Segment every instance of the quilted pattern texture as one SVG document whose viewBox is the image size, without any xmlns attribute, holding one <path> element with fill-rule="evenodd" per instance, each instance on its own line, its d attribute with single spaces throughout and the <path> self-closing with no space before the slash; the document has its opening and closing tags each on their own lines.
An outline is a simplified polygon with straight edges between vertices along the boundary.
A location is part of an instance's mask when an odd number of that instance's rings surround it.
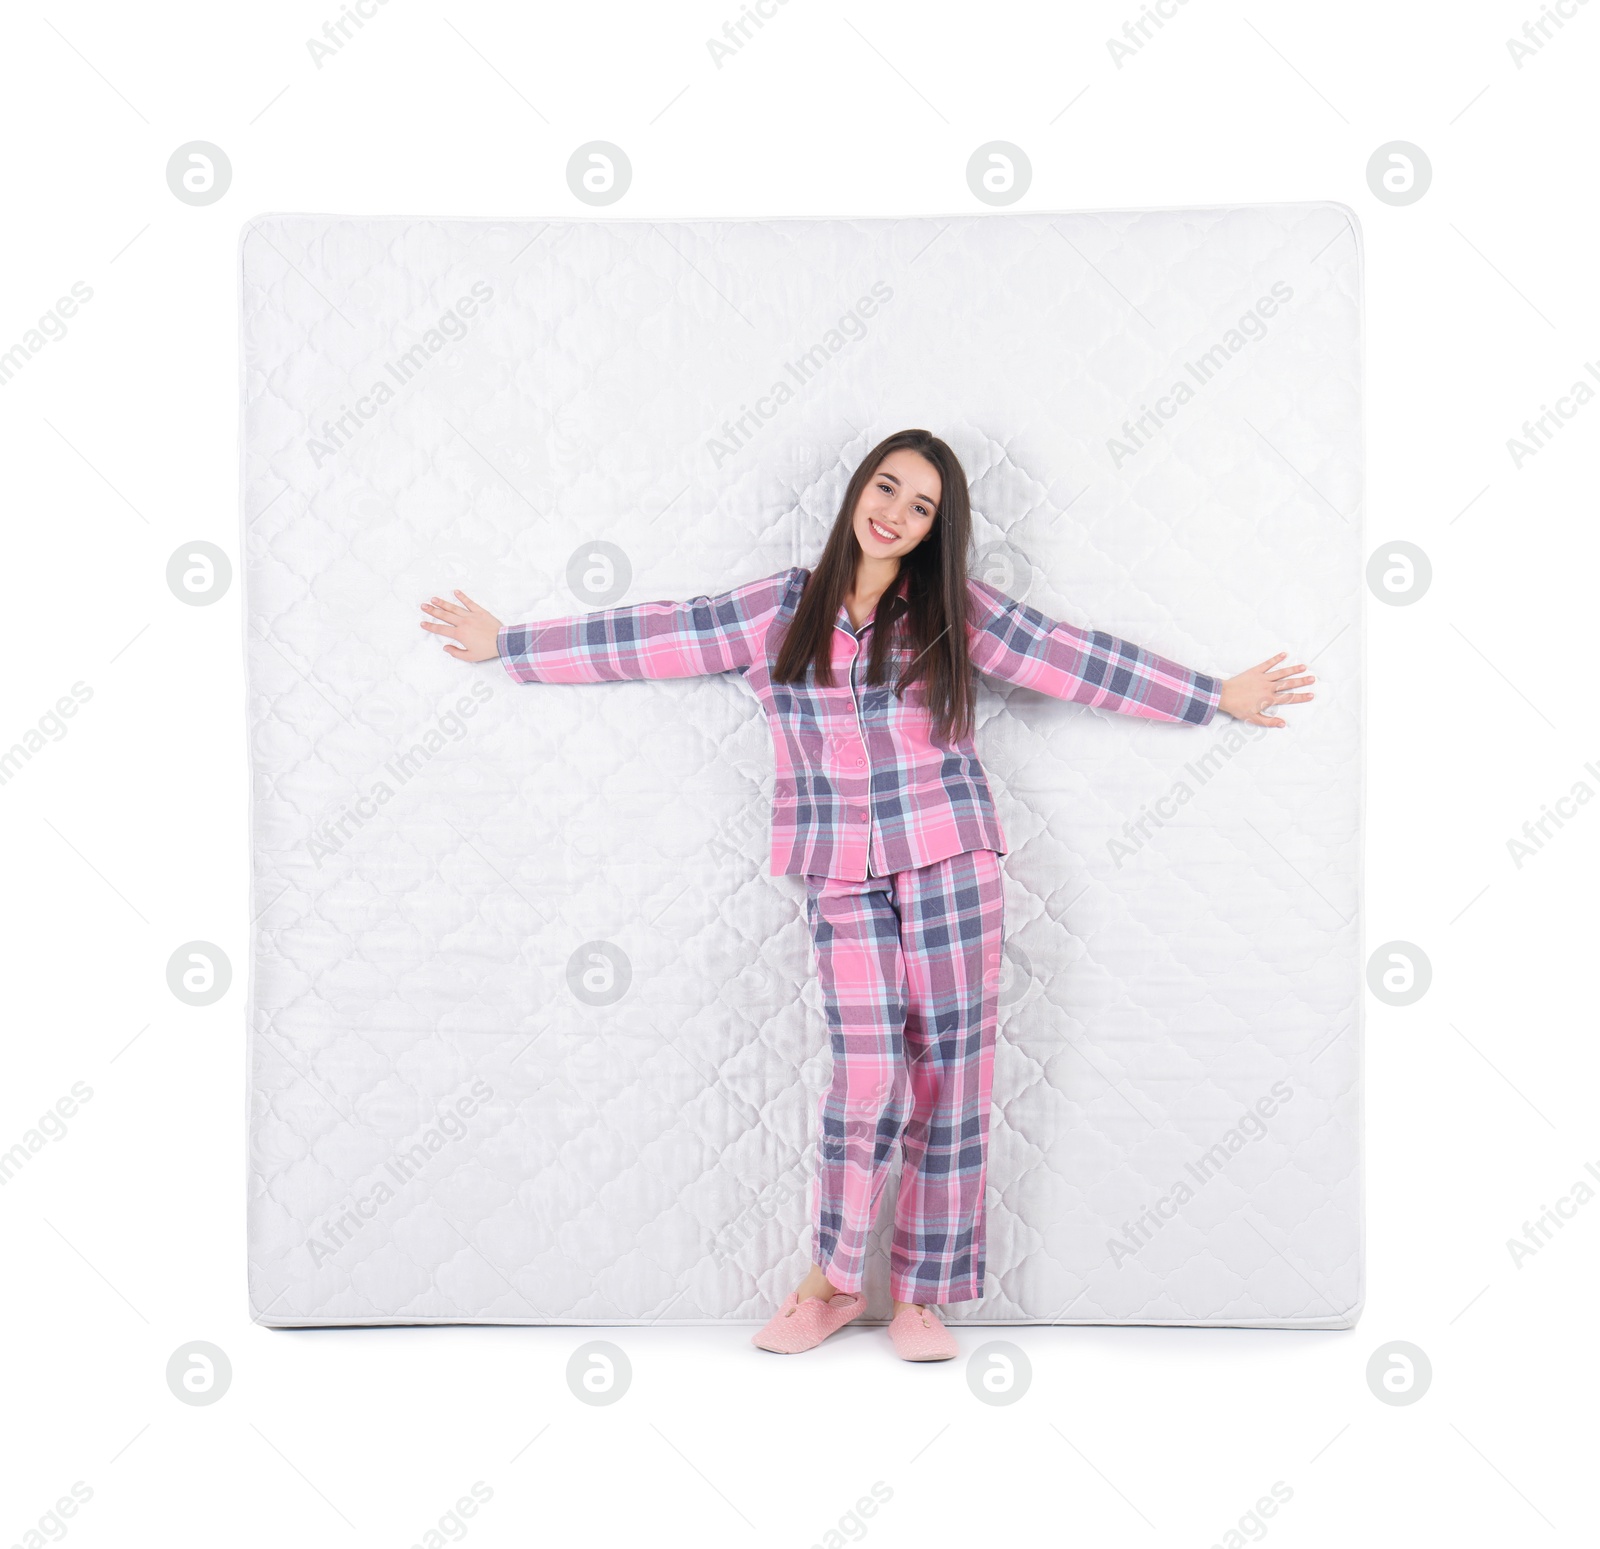
<svg viewBox="0 0 1600 1549">
<path fill-rule="evenodd" d="M 1223 677 L 1285 649 L 1320 680 L 1288 730 L 1144 723 L 983 680 L 977 741 L 1008 838 L 1006 963 L 991 1119 L 988 1295 L 946 1310 L 948 1322 L 1350 1327 L 1361 1309 L 1362 444 L 1360 235 L 1343 205 L 833 221 L 437 221 L 263 215 L 241 233 L 241 511 L 252 804 L 248 1236 L 250 1311 L 265 1324 L 764 1322 L 808 1264 L 805 1184 L 828 1055 L 799 879 L 767 872 L 772 746 L 757 703 L 736 673 L 684 681 L 516 686 L 493 661 L 464 668 L 418 627 L 422 599 L 458 586 L 506 622 L 695 594 L 815 561 L 853 465 L 888 430 L 923 424 L 952 442 L 973 484 L 976 576 L 1060 619 L 1103 629 Z M 873 1320 L 889 1313 L 883 1239 L 866 1281 Z"/>
</svg>

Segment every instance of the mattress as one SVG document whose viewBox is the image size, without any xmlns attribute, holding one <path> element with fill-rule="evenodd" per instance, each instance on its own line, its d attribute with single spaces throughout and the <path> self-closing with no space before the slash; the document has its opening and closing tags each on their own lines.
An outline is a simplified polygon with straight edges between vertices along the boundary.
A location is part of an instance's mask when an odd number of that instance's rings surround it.
<svg viewBox="0 0 1600 1549">
<path fill-rule="evenodd" d="M 762 1323 L 809 1264 L 808 1180 L 829 1055 L 800 878 L 770 875 L 767 850 L 774 753 L 758 704 L 738 673 L 669 681 L 516 686 L 495 662 L 464 666 L 419 627 L 423 599 L 459 588 L 506 623 L 706 594 L 817 559 L 854 463 L 891 429 L 924 425 L 952 443 L 972 482 L 975 574 L 1058 619 L 1103 629 L 1223 677 L 1282 651 L 1317 675 L 1316 698 L 1272 731 L 1220 716 L 1206 728 L 1145 723 L 981 678 L 977 738 L 1007 838 L 1005 964 L 991 1112 L 986 1296 L 945 1309 L 951 1323 L 1349 1328 L 1363 1302 L 1361 1145 L 1363 512 L 1361 238 L 1348 207 L 1313 204 L 854 220 L 438 220 L 263 214 L 240 234 L 241 544 L 250 808 L 247 1199 L 249 1312 L 264 1325 Z M 869 1318 L 886 1317 L 891 1181 L 867 1278 Z"/>
</svg>

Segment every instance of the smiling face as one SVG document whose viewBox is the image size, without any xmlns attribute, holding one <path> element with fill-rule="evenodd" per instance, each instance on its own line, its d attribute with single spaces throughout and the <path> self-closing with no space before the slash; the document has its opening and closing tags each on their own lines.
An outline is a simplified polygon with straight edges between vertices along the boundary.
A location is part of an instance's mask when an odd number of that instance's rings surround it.
<svg viewBox="0 0 1600 1549">
<path fill-rule="evenodd" d="M 910 553 L 923 540 L 933 525 L 942 491 L 939 471 L 930 461 L 910 449 L 899 449 L 886 456 L 863 489 L 854 515 L 853 528 L 864 556 L 877 559 L 898 559 Z"/>
</svg>

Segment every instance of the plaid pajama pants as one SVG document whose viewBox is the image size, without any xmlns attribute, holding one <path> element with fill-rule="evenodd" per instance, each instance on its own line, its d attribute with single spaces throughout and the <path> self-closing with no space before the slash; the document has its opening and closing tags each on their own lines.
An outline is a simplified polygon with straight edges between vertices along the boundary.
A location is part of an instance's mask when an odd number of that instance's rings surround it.
<svg viewBox="0 0 1600 1549">
<path fill-rule="evenodd" d="M 868 1244 L 897 1141 L 904 1152 L 890 1262 L 890 1293 L 905 1303 L 947 1303 L 982 1297 L 985 1268 L 985 1193 L 988 1131 L 1003 935 L 1003 881 L 998 853 L 979 848 L 922 867 L 857 881 L 807 875 L 807 909 L 832 1045 L 832 1082 L 821 1101 L 818 1163 L 809 1198 L 816 1262 L 839 1291 L 862 1291 Z"/>
</svg>

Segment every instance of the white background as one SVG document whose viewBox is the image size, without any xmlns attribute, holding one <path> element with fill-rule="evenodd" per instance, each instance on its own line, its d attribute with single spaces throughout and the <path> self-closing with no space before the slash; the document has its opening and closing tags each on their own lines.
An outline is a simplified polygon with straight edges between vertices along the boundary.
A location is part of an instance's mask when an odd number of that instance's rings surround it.
<svg viewBox="0 0 1600 1549">
<path fill-rule="evenodd" d="M 1519 868 L 1506 842 L 1579 783 L 1600 791 L 1592 604 L 1597 403 L 1518 469 L 1507 441 L 1600 360 L 1593 298 L 1598 4 L 1584 4 L 1519 71 L 1506 44 L 1538 10 L 1528 4 L 1184 4 L 1119 70 L 1105 45 L 1141 3 L 953 9 L 790 0 L 719 70 L 706 47 L 739 5 L 613 5 L 534 16 L 513 5 L 387 3 L 319 69 L 306 44 L 339 9 L 329 4 L 23 7 L 5 12 L 2 353 L 79 280 L 94 297 L 0 389 L 9 642 L 0 707 L 0 749 L 24 737 L 77 682 L 93 696 L 1 789 L 7 994 L 0 1151 L 83 1081 L 94 1094 L 0 1189 L 5 1344 L 0 1543 L 326 1544 L 521 1543 L 574 1534 L 716 1544 L 975 1541 L 1022 1530 L 1093 1545 L 1593 1542 L 1596 1198 L 1518 1268 L 1506 1243 L 1600 1162 L 1594 1112 L 1593 871 L 1600 818 L 1589 801 Z M 262 211 L 521 216 L 594 214 L 567 191 L 567 157 L 592 138 L 622 145 L 635 177 L 615 216 L 874 216 L 978 211 L 963 169 L 978 144 L 1012 140 L 1033 162 L 1024 211 L 1339 199 L 1359 212 L 1367 248 L 1368 539 L 1418 544 L 1435 574 L 1419 603 L 1369 606 L 1367 944 L 1415 941 L 1434 966 L 1429 993 L 1403 1010 L 1369 1001 L 1366 1044 L 1367 1304 L 1351 1332 L 1014 1329 L 1034 1372 L 1022 1402 L 994 1409 L 971 1397 L 964 1362 L 907 1366 L 877 1330 L 790 1361 L 751 1351 L 745 1329 L 616 1329 L 634 1384 L 616 1405 L 577 1403 L 564 1375 L 580 1329 L 268 1332 L 248 1322 L 244 1270 L 245 747 L 237 586 L 209 609 L 180 604 L 164 581 L 175 548 L 205 538 L 237 558 L 235 248 L 241 223 Z M 227 950 L 235 983 L 214 1007 L 184 1007 L 165 985 L 172 950 L 199 937 Z M 196 138 L 222 145 L 234 169 L 225 197 L 195 209 L 168 192 L 168 156 Z M 1368 190 L 1368 157 L 1395 138 L 1425 149 L 1434 181 L 1421 201 L 1392 208 Z M 234 1373 L 219 1403 L 188 1407 L 167 1390 L 167 1359 L 193 1339 L 222 1347 Z M 1398 1339 L 1427 1352 L 1433 1386 L 1405 1408 L 1378 1402 L 1364 1375 L 1373 1352 Z M 1277 1480 L 1293 1493 L 1274 1517 L 1237 1525 Z M 476 1480 L 494 1493 L 470 1520 L 445 1516 Z M 46 1515 L 77 1480 L 93 1495 L 70 1520 Z M 847 1516 L 877 1480 L 891 1496 L 871 1519 Z"/>
</svg>

